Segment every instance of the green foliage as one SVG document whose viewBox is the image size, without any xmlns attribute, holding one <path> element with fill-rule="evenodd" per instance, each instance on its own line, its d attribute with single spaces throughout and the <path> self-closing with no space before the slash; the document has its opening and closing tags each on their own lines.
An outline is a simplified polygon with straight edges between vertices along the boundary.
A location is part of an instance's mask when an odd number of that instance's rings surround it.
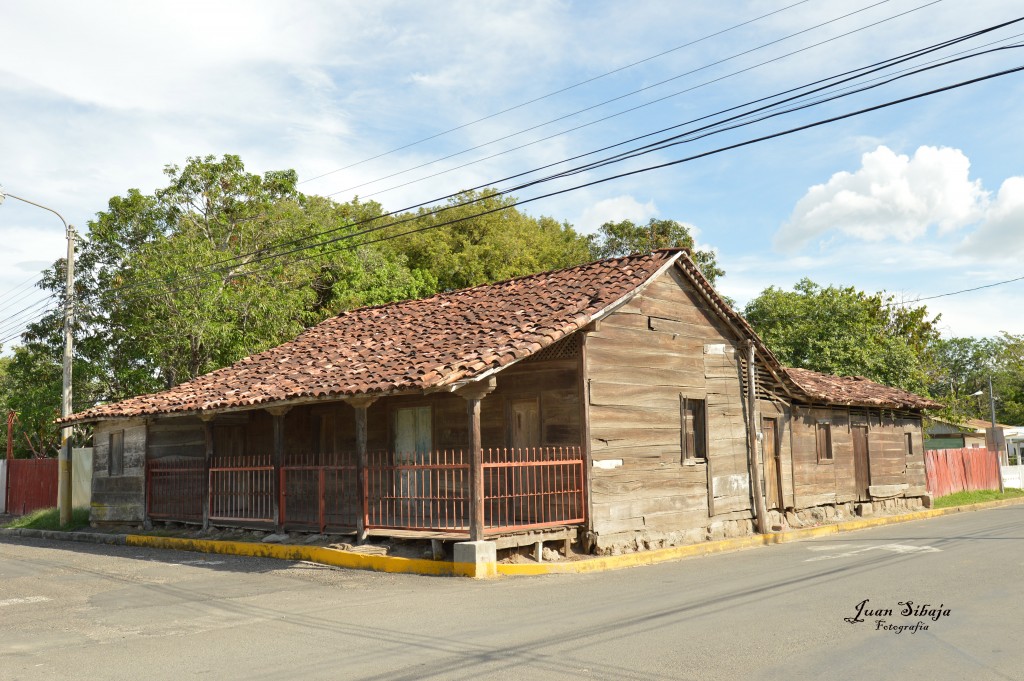
<svg viewBox="0 0 1024 681">
<path fill-rule="evenodd" d="M 345 203 L 299 193 L 293 170 L 250 174 L 237 156 L 190 158 L 183 167 L 166 167 L 167 185 L 148 195 L 136 189 L 110 199 L 107 208 L 90 221 L 76 251 L 74 410 L 170 387 L 285 341 L 327 317 L 352 308 L 426 296 L 443 289 L 459 288 L 586 262 L 590 255 L 587 240 L 571 228 L 550 218 L 532 218 L 514 209 L 514 199 L 494 197 L 494 192 L 466 193 L 447 202 L 452 209 L 432 217 L 428 208 L 414 214 L 384 218 L 380 204 L 355 200 Z M 19 456 L 55 449 L 59 434 L 52 422 L 59 415 L 63 317 L 59 309 L 29 326 L 12 358 L 0 368 L 0 399 L 20 415 L 16 446 Z M 44 275 L 41 287 L 63 297 L 66 264 L 61 258 Z M 454 226 L 434 227 L 453 218 L 465 218 Z M 482 200 L 470 206 L 452 207 L 474 197 Z M 400 217 L 413 221 L 394 226 Z M 73 436 L 80 443 L 88 433 Z M 367 228 L 382 228 L 359 236 Z"/>
<path fill-rule="evenodd" d="M 942 339 L 934 345 L 932 366 L 929 374 L 932 395 L 947 405 L 940 417 L 958 424 L 969 419 L 990 420 L 988 381 L 991 376 L 995 395 L 996 417 L 999 423 L 1014 425 L 1024 424 L 1024 337 L 1005 333 L 989 339 L 961 338 Z"/>
<path fill-rule="evenodd" d="M 996 490 L 963 491 L 937 498 L 933 502 L 933 508 L 947 508 L 965 505 L 975 504 L 1006 499 L 1011 499 L 1024 497 L 1024 490 L 1012 488 L 1006 488 L 1003 494 Z"/>
<path fill-rule="evenodd" d="M 789 292 L 771 286 L 747 305 L 743 313 L 761 337 L 784 364 L 837 375 L 862 375 L 881 383 L 924 394 L 928 385 L 929 350 L 939 337 L 935 325 L 939 318 L 929 319 L 926 307 L 910 308 L 894 305 L 892 296 L 882 293 L 870 295 L 852 288 L 822 287 L 805 277 Z"/>
<path fill-rule="evenodd" d="M 996 397 L 996 414 L 998 422 L 1011 425 L 1024 425 L 1024 335 L 1013 335 L 1005 333 L 993 340 L 994 349 L 993 376 L 993 386 Z"/>
<path fill-rule="evenodd" d="M 3 526 L 7 528 L 72 531 L 89 525 L 90 508 L 73 508 L 71 520 L 67 525 L 61 525 L 59 511 L 56 507 L 40 509 L 15 519 Z"/>
<path fill-rule="evenodd" d="M 515 198 L 495 195 L 494 189 L 476 192 L 465 192 L 451 198 L 445 205 L 448 210 L 431 215 L 438 207 L 422 208 L 415 214 L 398 214 L 391 221 L 410 220 L 387 229 L 384 233 L 397 238 L 380 243 L 382 251 L 404 259 L 410 269 L 436 281 L 437 290 L 453 290 L 539 272 L 582 264 L 591 259 L 587 239 L 575 232 L 571 226 L 548 217 L 533 218 L 515 209 Z M 435 227 L 456 220 L 454 224 Z"/>
<path fill-rule="evenodd" d="M 595 259 L 625 256 L 632 253 L 642 253 L 664 248 L 685 248 L 690 250 L 693 261 L 712 285 L 725 273 L 719 268 L 713 251 L 694 250 L 695 244 L 688 226 L 673 220 L 660 220 L 651 218 L 646 225 L 638 225 L 628 220 L 604 223 L 599 229 L 597 234 L 589 237 L 589 242 L 592 254 Z"/>
</svg>

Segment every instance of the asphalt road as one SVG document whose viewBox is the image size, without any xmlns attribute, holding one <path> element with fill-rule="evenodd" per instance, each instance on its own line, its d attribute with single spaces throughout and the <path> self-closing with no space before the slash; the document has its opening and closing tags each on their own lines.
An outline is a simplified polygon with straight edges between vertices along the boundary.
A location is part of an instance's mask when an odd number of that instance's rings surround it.
<svg viewBox="0 0 1024 681">
<path fill-rule="evenodd" d="M 493 582 L 348 571 L 300 563 L 132 548 L 66 544 L 33 540 L 0 540 L 0 680 L 157 679 L 664 679 L 1024 679 L 1024 504 L 851 533 L 830 538 L 598 574 L 499 579 Z M 906 600 L 935 612 L 903 617 Z M 847 622 L 866 598 L 862 622 Z M 874 609 L 894 611 L 892 615 L 868 615 Z"/>
</svg>

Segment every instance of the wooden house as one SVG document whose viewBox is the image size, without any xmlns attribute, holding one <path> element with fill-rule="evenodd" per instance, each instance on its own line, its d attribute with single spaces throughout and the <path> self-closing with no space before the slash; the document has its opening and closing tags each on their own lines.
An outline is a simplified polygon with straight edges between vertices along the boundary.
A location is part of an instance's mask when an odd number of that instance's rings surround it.
<svg viewBox="0 0 1024 681">
<path fill-rule="evenodd" d="M 670 545 L 753 532 L 760 506 L 765 530 L 870 510 L 876 502 L 892 508 L 916 508 L 926 494 L 920 410 L 936 406 L 926 399 L 860 378 L 839 378 L 782 367 L 748 325 L 712 288 L 683 250 L 662 250 L 341 314 L 305 331 L 294 340 L 163 392 L 90 408 L 65 422 L 95 424 L 92 520 L 97 523 L 167 520 L 206 524 L 495 541 L 499 547 L 578 536 L 586 549 L 607 552 Z"/>
</svg>

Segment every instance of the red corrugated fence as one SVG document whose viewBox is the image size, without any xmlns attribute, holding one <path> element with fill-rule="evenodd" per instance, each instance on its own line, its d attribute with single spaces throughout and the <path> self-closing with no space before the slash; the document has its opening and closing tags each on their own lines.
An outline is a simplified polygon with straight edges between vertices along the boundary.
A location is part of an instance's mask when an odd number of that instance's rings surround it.
<svg viewBox="0 0 1024 681">
<path fill-rule="evenodd" d="M 22 515 L 41 508 L 55 507 L 57 503 L 58 485 L 58 460 L 54 458 L 44 458 L 40 459 L 8 459 L 8 483 L 6 505 L 7 513 Z"/>
<path fill-rule="evenodd" d="M 962 491 L 999 490 L 999 464 L 996 454 L 984 448 L 965 448 L 925 451 L 925 459 L 928 490 L 935 498 Z"/>
</svg>

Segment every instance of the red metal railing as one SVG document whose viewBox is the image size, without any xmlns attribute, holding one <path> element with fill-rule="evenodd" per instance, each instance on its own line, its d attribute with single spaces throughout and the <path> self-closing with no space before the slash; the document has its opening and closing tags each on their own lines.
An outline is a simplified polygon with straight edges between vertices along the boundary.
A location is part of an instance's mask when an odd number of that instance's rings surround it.
<svg viewBox="0 0 1024 681">
<path fill-rule="evenodd" d="M 987 490 L 999 490 L 999 463 L 996 454 L 984 448 L 965 448 L 961 449 L 931 450 L 925 452 L 927 487 L 933 496 L 938 497 L 962 491 Z"/>
<path fill-rule="evenodd" d="M 273 466 L 269 454 L 214 458 L 204 481 L 204 461 L 148 462 L 147 481 L 149 514 L 152 518 L 189 521 L 202 518 L 202 502 L 209 502 L 211 521 L 264 525 L 280 521 L 286 528 L 345 531 L 356 529 L 361 516 L 364 528 L 468 533 L 470 509 L 470 459 L 468 450 L 457 449 L 405 454 L 385 451 L 369 452 L 363 489 L 359 488 L 355 452 L 344 452 L 330 455 L 290 454 L 278 469 Z M 493 448 L 483 450 L 485 532 L 494 533 L 577 524 L 584 521 L 584 473 L 581 447 L 570 446 L 525 448 Z M 279 518 L 274 516 L 274 474 L 277 478 Z"/>
<path fill-rule="evenodd" d="M 146 471 L 147 497 L 147 511 L 150 518 L 190 522 L 201 521 L 203 517 L 203 507 L 206 495 L 207 479 L 204 459 L 188 458 L 186 459 L 156 459 L 148 461 Z"/>
<path fill-rule="evenodd" d="M 272 464 L 270 454 L 215 458 L 209 470 L 209 516 L 212 521 L 218 520 L 236 523 L 252 522 L 263 523 L 277 523 L 274 513 L 274 478 L 276 470 Z"/>
<path fill-rule="evenodd" d="M 468 531 L 469 510 L 469 459 L 467 451 L 456 449 L 416 454 L 377 452 L 369 453 L 366 480 L 367 515 L 366 528 L 451 531 L 457 532 Z"/>
<path fill-rule="evenodd" d="M 25 514 L 43 508 L 53 507 L 57 505 L 58 485 L 58 460 L 54 458 L 42 458 L 38 459 L 8 459 L 8 483 L 5 507 L 8 514 Z"/>
<path fill-rule="evenodd" d="M 484 449 L 485 511 L 485 530 L 491 533 L 514 530 L 533 529 L 582 523 L 584 519 L 584 488 L 582 451 L 580 447 L 565 446 L 561 447 L 512 448 Z"/>
<path fill-rule="evenodd" d="M 305 455 L 293 455 L 288 457 L 280 473 L 280 506 L 283 523 L 287 528 L 348 531 L 356 528 L 361 509 L 357 473 L 356 456 L 354 452 L 344 452 L 325 456 Z"/>
</svg>

